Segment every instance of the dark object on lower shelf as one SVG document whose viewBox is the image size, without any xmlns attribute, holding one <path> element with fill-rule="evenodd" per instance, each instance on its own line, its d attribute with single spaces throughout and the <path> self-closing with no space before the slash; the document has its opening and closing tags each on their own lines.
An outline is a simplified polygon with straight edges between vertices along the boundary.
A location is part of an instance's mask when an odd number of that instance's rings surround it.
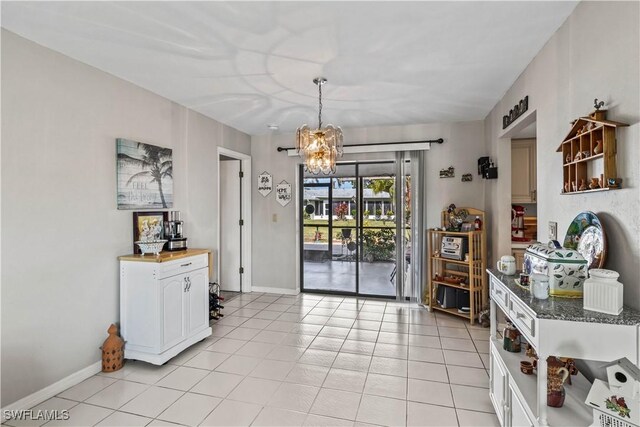
<svg viewBox="0 0 640 427">
<path fill-rule="evenodd" d="M 210 320 L 217 320 L 224 316 L 221 312 L 222 309 L 224 309 L 224 306 L 220 304 L 220 301 L 224 301 L 224 297 L 219 296 L 220 290 L 220 286 L 215 282 L 211 282 L 213 283 L 209 283 L 209 316 Z"/>
<path fill-rule="evenodd" d="M 443 308 L 455 308 L 457 300 L 456 295 L 456 289 L 451 287 L 443 286 L 438 286 L 437 291 L 436 300 L 439 305 Z"/>
</svg>

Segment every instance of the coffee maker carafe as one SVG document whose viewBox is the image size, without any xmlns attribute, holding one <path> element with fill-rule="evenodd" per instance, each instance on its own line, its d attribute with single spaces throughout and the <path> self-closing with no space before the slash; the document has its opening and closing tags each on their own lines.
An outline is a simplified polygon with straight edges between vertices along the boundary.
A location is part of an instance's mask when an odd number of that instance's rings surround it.
<svg viewBox="0 0 640 427">
<path fill-rule="evenodd" d="M 187 238 L 183 236 L 183 222 L 181 219 L 181 215 L 180 211 L 169 211 L 169 220 L 167 223 L 165 230 L 165 234 L 168 240 L 167 246 L 167 250 L 172 251 L 183 250 L 187 249 Z"/>
</svg>

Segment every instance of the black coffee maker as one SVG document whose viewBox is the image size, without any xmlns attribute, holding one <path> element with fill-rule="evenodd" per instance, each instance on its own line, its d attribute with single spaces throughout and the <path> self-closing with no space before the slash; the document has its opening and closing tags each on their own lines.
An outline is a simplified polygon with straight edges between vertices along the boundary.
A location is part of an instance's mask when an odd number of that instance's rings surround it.
<svg viewBox="0 0 640 427">
<path fill-rule="evenodd" d="M 165 228 L 165 235 L 168 240 L 167 245 L 167 250 L 172 251 L 187 250 L 187 238 L 183 236 L 183 222 L 181 219 L 181 215 L 180 211 L 169 211 L 169 221 L 167 221 Z"/>
</svg>

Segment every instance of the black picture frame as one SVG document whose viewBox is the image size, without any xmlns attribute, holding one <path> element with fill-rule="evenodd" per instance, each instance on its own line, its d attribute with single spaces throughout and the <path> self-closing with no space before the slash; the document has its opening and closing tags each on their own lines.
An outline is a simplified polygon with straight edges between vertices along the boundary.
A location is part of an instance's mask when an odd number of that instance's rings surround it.
<svg viewBox="0 0 640 427">
<path fill-rule="evenodd" d="M 140 254 L 141 252 L 135 242 L 141 240 L 159 240 L 165 238 L 164 227 L 165 229 L 165 224 L 168 220 L 168 211 L 137 211 L 133 213 L 133 254 Z M 154 228 L 145 233 L 145 220 L 146 222 L 146 228 Z M 159 226 L 159 232 L 156 231 Z M 152 239 L 148 237 L 153 236 Z"/>
</svg>

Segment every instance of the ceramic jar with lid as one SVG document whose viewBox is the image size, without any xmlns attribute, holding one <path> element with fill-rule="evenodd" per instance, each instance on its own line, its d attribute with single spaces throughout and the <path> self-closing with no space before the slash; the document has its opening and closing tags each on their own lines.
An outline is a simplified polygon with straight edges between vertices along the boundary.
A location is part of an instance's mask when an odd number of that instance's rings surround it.
<svg viewBox="0 0 640 427">
<path fill-rule="evenodd" d="M 533 296 L 537 299 L 544 300 L 548 298 L 550 291 L 549 278 L 547 275 L 539 274 L 534 274 L 530 276 L 530 289 Z"/>
<path fill-rule="evenodd" d="M 623 284 L 618 281 L 619 274 L 615 271 L 603 269 L 593 269 L 589 270 L 589 277 L 584 283 L 584 288 L 583 309 L 596 311 L 608 314 L 617 315 L 621 313 L 623 309 Z"/>
<path fill-rule="evenodd" d="M 519 330 L 508 320 L 503 331 L 503 346 L 504 350 L 511 352 L 521 352 L 521 334 Z"/>
</svg>

